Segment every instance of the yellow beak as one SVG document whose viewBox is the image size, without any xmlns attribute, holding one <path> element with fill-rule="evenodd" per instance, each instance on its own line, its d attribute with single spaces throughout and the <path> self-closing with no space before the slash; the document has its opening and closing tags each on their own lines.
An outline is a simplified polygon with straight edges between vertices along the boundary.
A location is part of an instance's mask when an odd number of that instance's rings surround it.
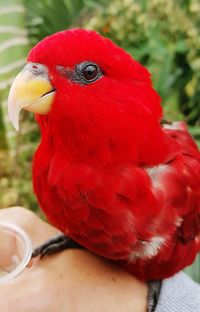
<svg viewBox="0 0 200 312">
<path fill-rule="evenodd" d="M 17 76 L 14 81 L 11 87 L 8 99 L 8 112 L 10 120 L 16 130 L 19 130 L 19 111 L 23 108 L 34 113 L 43 114 L 47 114 L 50 110 L 53 100 L 55 94 L 55 90 L 49 81 L 47 68 L 41 64 L 28 63 L 24 68 Z"/>
</svg>

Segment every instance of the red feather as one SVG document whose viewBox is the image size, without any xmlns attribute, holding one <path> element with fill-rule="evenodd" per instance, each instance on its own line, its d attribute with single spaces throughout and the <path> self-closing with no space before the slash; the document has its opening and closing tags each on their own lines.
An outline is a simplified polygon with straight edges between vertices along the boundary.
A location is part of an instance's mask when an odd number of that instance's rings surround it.
<svg viewBox="0 0 200 312">
<path fill-rule="evenodd" d="M 31 50 L 27 61 L 45 64 L 48 68 L 50 79 L 57 92 L 50 113 L 45 116 L 37 116 L 42 135 L 41 143 L 34 157 L 33 172 L 34 189 L 43 210 L 52 224 L 88 249 L 100 255 L 115 260 L 140 279 L 150 280 L 168 277 L 192 263 L 200 247 L 200 154 L 184 123 L 174 123 L 167 128 L 160 125 L 162 114 L 159 96 L 153 88 L 148 71 L 123 50 L 110 41 L 91 31 L 77 29 L 61 32 L 46 38 Z M 76 65 L 84 61 L 96 62 L 103 69 L 103 77 L 97 81 L 88 85 L 81 85 L 72 81 L 65 75 L 58 72 L 57 65 L 72 71 Z"/>
</svg>

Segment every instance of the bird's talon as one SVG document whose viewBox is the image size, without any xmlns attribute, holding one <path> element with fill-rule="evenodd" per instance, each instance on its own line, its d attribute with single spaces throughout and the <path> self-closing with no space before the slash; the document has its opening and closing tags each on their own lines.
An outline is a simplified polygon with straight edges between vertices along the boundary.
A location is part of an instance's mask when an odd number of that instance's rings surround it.
<svg viewBox="0 0 200 312">
<path fill-rule="evenodd" d="M 44 258 L 44 256 L 53 254 L 66 249 L 71 248 L 80 248 L 80 245 L 69 238 L 63 234 L 60 234 L 50 239 L 43 244 L 37 247 L 33 250 L 32 257 L 33 258 L 40 256 L 40 259 Z"/>
</svg>

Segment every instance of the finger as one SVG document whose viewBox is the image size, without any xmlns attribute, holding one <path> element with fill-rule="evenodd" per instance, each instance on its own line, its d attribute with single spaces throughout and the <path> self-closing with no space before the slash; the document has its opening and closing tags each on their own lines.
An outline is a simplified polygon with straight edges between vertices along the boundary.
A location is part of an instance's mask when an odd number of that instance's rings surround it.
<svg viewBox="0 0 200 312">
<path fill-rule="evenodd" d="M 38 272 L 35 268 L 34 270 L 25 270 L 23 273 L 12 280 L 4 284 L 0 284 L 0 311 L 7 312 L 41 312 L 48 311 L 43 307 L 42 294 L 44 291 L 44 286 L 41 280 L 37 280 L 38 276 Z"/>
</svg>

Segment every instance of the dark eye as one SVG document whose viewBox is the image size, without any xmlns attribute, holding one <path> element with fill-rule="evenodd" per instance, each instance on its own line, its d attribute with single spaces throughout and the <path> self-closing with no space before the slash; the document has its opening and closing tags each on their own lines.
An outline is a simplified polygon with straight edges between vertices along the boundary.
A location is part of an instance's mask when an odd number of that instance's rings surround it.
<svg viewBox="0 0 200 312">
<path fill-rule="evenodd" d="M 82 69 L 82 73 L 83 77 L 86 81 L 91 82 L 97 79 L 99 74 L 99 72 L 97 66 L 93 64 L 89 64 L 83 67 L 85 68 Z"/>
<path fill-rule="evenodd" d="M 98 64 L 89 61 L 85 61 L 75 65 L 76 66 L 72 69 L 63 67 L 63 66 L 58 65 L 57 68 L 58 72 L 62 75 L 67 76 L 72 82 L 77 83 L 81 85 L 87 85 L 98 80 L 102 77 L 103 77 L 104 73 Z"/>
</svg>

